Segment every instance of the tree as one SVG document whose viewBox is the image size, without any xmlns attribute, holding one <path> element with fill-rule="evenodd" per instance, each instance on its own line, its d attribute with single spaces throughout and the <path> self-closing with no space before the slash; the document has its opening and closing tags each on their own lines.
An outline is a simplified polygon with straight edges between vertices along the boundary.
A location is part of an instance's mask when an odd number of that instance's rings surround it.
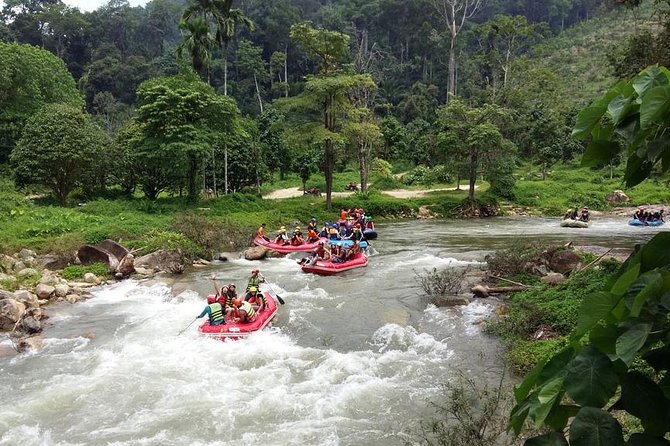
<svg viewBox="0 0 670 446">
<path fill-rule="evenodd" d="M 510 416 L 510 427 L 519 433 L 528 417 L 538 426 L 546 426 L 551 432 L 529 440 L 526 444 L 543 445 L 599 446 L 624 445 L 668 445 L 667 434 L 670 430 L 670 361 L 670 233 L 662 232 L 634 252 L 600 293 L 584 296 L 577 326 L 570 336 L 568 346 L 548 360 L 540 362 L 514 391 L 517 403 Z M 653 65 L 629 81 L 621 81 L 578 115 L 573 135 L 578 138 L 591 138 L 582 159 L 582 165 L 603 164 L 622 152 L 628 155 L 625 179 L 629 187 L 638 184 L 650 176 L 657 165 L 663 173 L 670 169 L 670 148 L 666 134 L 670 120 L 670 70 Z M 613 415 L 613 411 L 625 411 L 640 422 L 641 430 L 625 441 L 620 424 Z"/>
<path fill-rule="evenodd" d="M 235 30 L 237 25 L 243 25 L 252 31 L 254 27 L 250 19 L 238 8 L 232 8 L 233 0 L 223 0 L 217 3 L 215 18 L 217 28 L 216 35 L 216 40 L 223 49 L 224 73 L 224 96 L 227 95 L 227 82 L 228 78 L 227 67 L 227 62 L 230 43 L 235 35 Z"/>
<path fill-rule="evenodd" d="M 285 105 L 299 110 L 313 112 L 320 111 L 322 128 L 312 125 L 305 136 L 313 142 L 321 142 L 324 148 L 324 172 L 326 183 L 326 205 L 329 210 L 332 206 L 332 185 L 336 143 L 344 143 L 344 138 L 339 133 L 338 115 L 341 119 L 343 112 L 351 108 L 351 100 L 347 94 L 357 87 L 375 85 L 370 76 L 348 74 L 340 69 L 349 53 L 348 36 L 336 32 L 313 28 L 305 23 L 292 26 L 291 37 L 318 63 L 320 70 L 318 75 L 308 75 L 304 92 L 292 101 L 288 100 Z M 310 120 L 314 125 L 313 116 Z"/>
<path fill-rule="evenodd" d="M 56 103 L 63 103 L 78 107 L 83 106 L 83 101 L 76 87 L 74 80 L 62 61 L 48 51 L 42 50 L 29 45 L 10 43 L 0 43 L 0 92 L 0 163 L 6 160 L 21 134 L 23 127 L 30 116 L 47 104 Z"/>
<path fill-rule="evenodd" d="M 70 193 L 91 170 L 107 149 L 107 138 L 103 131 L 93 123 L 90 117 L 79 108 L 63 104 L 51 104 L 45 106 L 29 120 L 24 129 L 23 134 L 10 158 L 18 185 L 32 184 L 43 185 L 51 189 L 60 204 L 64 205 Z"/>
<path fill-rule="evenodd" d="M 271 174 L 278 170 L 280 174 L 280 179 L 284 179 L 286 174 L 289 172 L 292 164 L 292 157 L 288 147 L 284 130 L 285 123 L 284 118 L 274 107 L 269 107 L 257 118 L 259 131 L 259 136 L 264 162 Z"/>
<path fill-rule="evenodd" d="M 438 12 L 439 16 L 444 22 L 450 35 L 449 60 L 449 66 L 448 93 L 452 95 L 456 95 L 456 41 L 466 21 L 474 16 L 483 6 L 484 0 L 432 0 L 433 4 Z"/>
<path fill-rule="evenodd" d="M 494 168 L 510 156 L 510 152 L 515 147 L 501 135 L 500 127 L 508 120 L 508 113 L 499 107 L 487 104 L 480 108 L 468 106 L 457 98 L 453 98 L 450 102 L 438 110 L 438 124 L 440 128 L 438 135 L 438 140 L 444 152 L 444 159 L 455 158 L 460 163 L 464 163 L 467 168 L 467 174 L 469 181 L 468 201 L 473 204 L 477 176 L 481 170 Z"/>
<path fill-rule="evenodd" d="M 343 133 L 347 135 L 349 144 L 354 151 L 356 155 L 359 165 L 360 190 L 366 193 L 371 161 L 374 148 L 381 144 L 383 140 L 383 136 L 379 127 L 374 120 L 369 110 L 365 109 L 355 109 L 350 114 L 349 121 L 344 124 L 343 129 Z"/>
<path fill-rule="evenodd" d="M 184 58 L 184 53 L 188 54 L 193 68 L 201 77 L 209 82 L 209 67 L 211 60 L 211 54 L 216 42 L 207 23 L 204 19 L 196 18 L 194 19 L 181 21 L 179 27 L 184 30 L 189 31 L 177 49 L 177 56 L 180 60 Z"/>
<path fill-rule="evenodd" d="M 152 147 L 168 156 L 183 156 L 187 161 L 188 197 L 191 202 L 196 201 L 198 196 L 196 185 L 197 171 L 203 159 L 209 155 L 213 144 L 227 136 L 229 137 L 237 131 L 239 112 L 236 105 L 232 99 L 217 95 L 210 86 L 202 82 L 190 71 L 177 76 L 157 78 L 146 81 L 138 89 L 138 98 L 137 121 L 142 127 L 145 142 L 150 143 Z"/>
</svg>

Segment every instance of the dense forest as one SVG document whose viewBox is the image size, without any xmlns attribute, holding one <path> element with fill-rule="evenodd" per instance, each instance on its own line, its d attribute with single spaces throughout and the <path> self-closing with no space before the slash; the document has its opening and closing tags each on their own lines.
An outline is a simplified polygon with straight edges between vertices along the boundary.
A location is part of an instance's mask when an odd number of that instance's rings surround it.
<svg viewBox="0 0 670 446">
<path fill-rule="evenodd" d="M 194 201 L 202 187 L 221 191 L 253 190 L 272 177 L 298 173 L 305 183 L 313 171 L 324 171 L 329 205 L 333 171 L 355 163 L 365 192 L 369 169 L 419 166 L 432 181 L 453 180 L 470 182 L 471 192 L 478 177 L 490 182 L 493 195 L 513 197 L 513 171 L 521 161 L 533 163 L 543 175 L 554 162 L 571 159 L 585 148 L 570 135 L 577 111 L 602 91 L 575 91 L 574 79 L 562 71 L 566 61 L 547 62 L 559 51 L 548 45 L 576 26 L 600 17 L 610 17 L 628 33 L 607 41 L 607 63 L 590 62 L 607 81 L 629 76 L 648 65 L 668 60 L 666 1 L 644 2 L 632 0 L 318 0 L 154 0 L 142 7 L 132 7 L 124 0 L 113 0 L 94 12 L 81 12 L 56 0 L 5 0 L 0 23 L 0 160 L 8 165 L 18 185 L 43 185 L 63 204 L 74 189 L 90 197 L 115 191 L 130 194 L 140 191 L 151 200 L 163 192 L 184 193 Z M 585 58 L 573 47 L 575 61 Z"/>
</svg>

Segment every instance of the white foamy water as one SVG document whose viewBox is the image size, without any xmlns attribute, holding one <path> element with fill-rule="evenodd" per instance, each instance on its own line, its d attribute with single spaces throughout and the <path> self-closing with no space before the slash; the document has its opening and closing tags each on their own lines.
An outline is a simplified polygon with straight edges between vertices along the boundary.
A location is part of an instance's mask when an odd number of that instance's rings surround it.
<svg viewBox="0 0 670 446">
<path fill-rule="evenodd" d="M 301 273 L 294 256 L 257 262 L 235 259 L 185 274 L 169 283 L 150 286 L 131 281 L 98 290 L 93 299 L 73 305 L 61 304 L 50 306 L 43 351 L 0 358 L 0 445 L 44 446 L 59 445 L 265 445 L 400 446 L 417 443 L 418 423 L 433 416 L 432 401 L 442 401 L 441 385 L 462 370 L 480 379 L 496 382 L 501 369 L 498 343 L 481 332 L 481 323 L 494 308 L 481 300 L 460 308 L 437 308 L 427 301 L 415 275 L 419 271 L 481 264 L 485 253 L 528 238 L 580 244 L 626 247 L 651 236 L 621 225 L 619 221 L 597 221 L 587 230 L 567 230 L 551 219 L 499 219 L 482 221 L 410 222 L 380 227 L 369 266 L 329 278 Z M 258 267 L 287 304 L 280 306 L 273 327 L 241 341 L 223 342 L 198 336 L 196 322 L 179 335 L 205 307 L 204 296 L 213 290 L 209 275 L 216 271 L 221 283 L 234 282 L 242 289 L 252 267 Z M 420 243 L 407 243 L 407 234 Z"/>
</svg>

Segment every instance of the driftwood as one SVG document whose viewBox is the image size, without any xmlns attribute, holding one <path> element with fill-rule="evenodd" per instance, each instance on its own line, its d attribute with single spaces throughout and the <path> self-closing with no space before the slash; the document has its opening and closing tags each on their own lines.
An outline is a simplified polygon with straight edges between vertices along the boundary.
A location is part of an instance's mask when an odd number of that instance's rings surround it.
<svg viewBox="0 0 670 446">
<path fill-rule="evenodd" d="M 492 294 L 501 294 L 510 292 L 514 292 L 523 291 L 529 289 L 529 287 L 524 285 L 503 287 L 490 287 L 481 285 L 477 285 L 473 287 L 472 286 L 471 291 L 475 296 L 484 298 L 488 297 Z"/>
</svg>

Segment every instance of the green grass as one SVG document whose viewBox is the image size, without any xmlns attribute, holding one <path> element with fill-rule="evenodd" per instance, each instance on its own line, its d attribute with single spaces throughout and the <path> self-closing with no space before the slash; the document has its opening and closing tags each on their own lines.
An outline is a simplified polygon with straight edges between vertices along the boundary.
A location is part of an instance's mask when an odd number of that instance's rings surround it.
<svg viewBox="0 0 670 446">
<path fill-rule="evenodd" d="M 623 172 L 621 168 L 615 169 L 612 180 L 608 169 L 592 170 L 588 168 L 581 168 L 573 164 L 556 165 L 546 180 L 537 179 L 534 174 L 528 175 L 528 168 L 522 168 L 517 174 L 517 181 L 515 189 L 515 203 L 521 206 L 530 207 L 540 214 L 554 216 L 563 215 L 567 209 L 577 206 L 588 206 L 593 210 L 607 211 L 612 209 L 613 205 L 607 202 L 605 197 L 617 189 L 623 190 L 630 197 L 630 202 L 617 205 L 627 207 L 648 204 L 659 204 L 666 205 L 670 204 L 670 197 L 669 178 L 654 177 L 632 188 L 626 188 L 623 182 Z"/>
<path fill-rule="evenodd" d="M 109 272 L 105 264 L 97 263 L 89 265 L 73 265 L 65 267 L 62 272 L 61 275 L 64 279 L 69 280 L 79 280 L 83 279 L 86 273 L 91 273 L 95 274 L 98 278 L 105 278 L 109 276 Z"/>
</svg>

